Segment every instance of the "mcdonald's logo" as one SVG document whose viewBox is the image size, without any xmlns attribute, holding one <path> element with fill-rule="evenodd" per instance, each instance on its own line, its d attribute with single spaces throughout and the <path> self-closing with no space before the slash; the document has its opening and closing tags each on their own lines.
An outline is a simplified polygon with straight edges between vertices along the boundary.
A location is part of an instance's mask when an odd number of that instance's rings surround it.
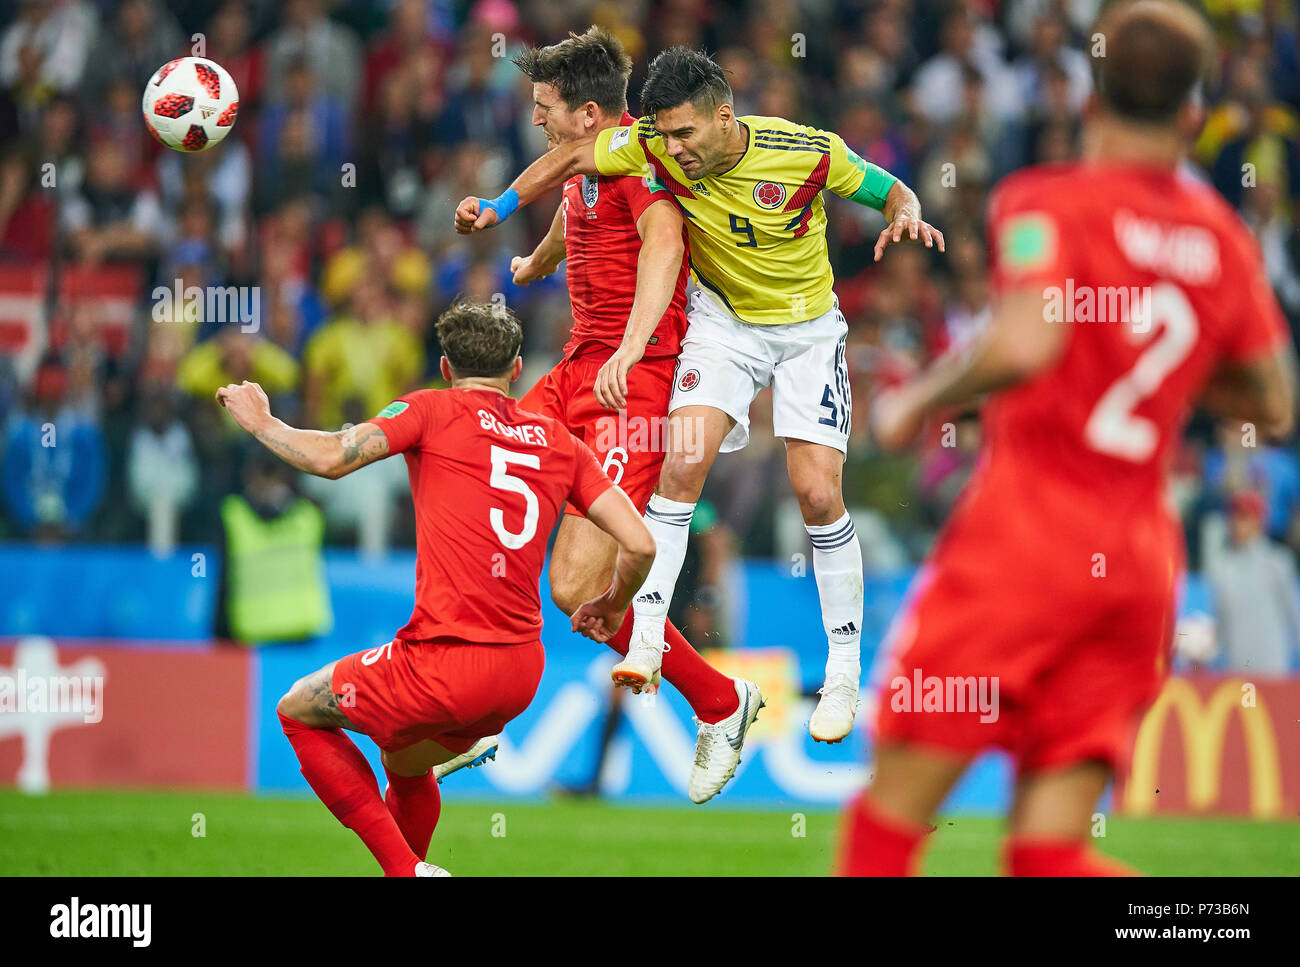
<svg viewBox="0 0 1300 967">
<path fill-rule="evenodd" d="M 1256 818 L 1279 817 L 1283 811 L 1281 763 L 1273 723 L 1258 691 L 1253 706 L 1242 705 L 1243 680 L 1229 679 L 1220 683 L 1204 704 L 1193 685 L 1184 679 L 1172 678 L 1147 713 L 1138 730 L 1133 752 L 1131 772 L 1124 787 L 1124 810 L 1137 816 L 1155 812 L 1165 725 L 1172 714 L 1181 726 L 1187 779 L 1186 800 L 1190 810 L 1210 810 L 1219 802 L 1228 723 L 1235 712 L 1241 722 L 1249 780 L 1250 815 Z"/>
</svg>

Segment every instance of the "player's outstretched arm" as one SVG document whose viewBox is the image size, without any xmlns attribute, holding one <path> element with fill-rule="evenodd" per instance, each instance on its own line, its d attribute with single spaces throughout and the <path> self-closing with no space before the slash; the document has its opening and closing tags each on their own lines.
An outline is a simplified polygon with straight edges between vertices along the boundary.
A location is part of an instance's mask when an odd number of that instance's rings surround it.
<svg viewBox="0 0 1300 967">
<path fill-rule="evenodd" d="M 571 620 L 572 629 L 600 642 L 606 642 L 616 634 L 633 599 L 648 575 L 655 556 L 655 542 L 642 517 L 623 491 L 616 486 L 611 487 L 589 505 L 587 518 L 616 540 L 619 546 L 613 582 L 603 595 L 580 606 L 574 613 Z"/>
<path fill-rule="evenodd" d="M 936 246 L 940 252 L 946 251 L 943 233 L 921 219 L 921 208 L 918 196 L 899 179 L 891 186 L 886 197 L 883 213 L 889 224 L 879 235 L 874 251 L 874 261 L 880 261 L 888 244 L 901 242 L 905 237 L 913 241 L 922 241 L 928 249 Z"/>
<path fill-rule="evenodd" d="M 973 400 L 986 393 L 1024 381 L 1056 362 L 1065 346 L 1067 326 L 1044 320 L 1044 304 L 1041 289 L 1023 288 L 1009 292 L 995 305 L 991 324 L 965 350 L 942 357 L 900 388 L 881 394 L 873 403 L 871 421 L 875 437 L 885 450 L 898 451 L 914 442 L 928 416 L 937 410 Z"/>
<path fill-rule="evenodd" d="M 595 157 L 596 138 L 592 137 L 560 146 L 544 154 L 520 174 L 505 192 L 493 200 L 467 196 L 458 206 L 455 215 L 455 228 L 459 234 L 468 234 L 491 227 L 504 220 L 520 206 L 528 204 L 544 193 L 563 184 L 569 178 L 577 174 L 598 175 Z"/>
<path fill-rule="evenodd" d="M 674 203 L 667 199 L 650 204 L 635 223 L 642 242 L 639 255 L 634 299 L 621 345 L 597 373 L 593 392 L 599 404 L 610 409 L 619 409 L 626 405 L 628 389 L 627 379 L 630 371 L 643 356 L 648 342 L 672 301 L 685 254 L 683 217 Z"/>
<path fill-rule="evenodd" d="M 511 269 L 513 281 L 516 285 L 524 286 L 553 274 L 566 256 L 563 219 L 563 204 L 557 210 L 547 234 L 529 256 L 517 256 L 511 259 Z"/>
<path fill-rule="evenodd" d="M 383 430 L 369 422 L 336 432 L 298 429 L 287 425 L 271 414 L 267 396 L 258 383 L 245 381 L 240 384 L 230 384 L 217 390 L 216 397 L 241 427 L 279 457 L 298 470 L 331 479 L 336 479 L 389 455 L 389 442 Z"/>
</svg>

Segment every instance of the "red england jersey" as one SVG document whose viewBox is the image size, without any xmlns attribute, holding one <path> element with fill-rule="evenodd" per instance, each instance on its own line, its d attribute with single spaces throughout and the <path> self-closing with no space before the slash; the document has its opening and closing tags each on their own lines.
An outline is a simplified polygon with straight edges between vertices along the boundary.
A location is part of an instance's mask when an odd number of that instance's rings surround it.
<svg viewBox="0 0 1300 967">
<path fill-rule="evenodd" d="M 580 176 L 569 179 L 565 184 L 561 210 L 566 249 L 566 272 L 574 322 L 571 337 L 564 349 L 565 360 L 598 351 L 611 352 L 620 346 L 635 297 L 638 260 L 642 244 L 636 221 L 655 202 L 674 204 L 671 193 L 652 179 L 628 176 Z M 686 328 L 685 291 L 689 272 L 687 258 L 683 258 L 672 301 L 648 342 L 644 358 L 676 357 Z M 625 113 L 622 124 L 633 125 L 636 119 Z"/>
<path fill-rule="evenodd" d="M 968 549 L 999 531 L 1023 562 L 1026 544 L 1100 548 L 1108 537 L 1137 563 L 1169 562 L 1177 547 L 1164 502 L 1165 475 L 1179 435 L 1216 365 L 1225 359 L 1244 361 L 1274 352 L 1287 337 L 1283 316 L 1267 282 L 1258 248 L 1239 217 L 1213 189 L 1172 170 L 1130 165 L 1075 163 L 1029 168 L 1004 180 L 990 201 L 989 228 L 994 288 L 999 294 L 1026 287 L 1043 292 L 1044 324 L 1067 327 L 1067 343 L 1058 362 L 1032 379 L 994 395 L 984 415 L 985 451 L 951 530 L 968 531 Z M 989 532 L 974 526 L 970 518 L 983 515 L 997 520 Z"/>
<path fill-rule="evenodd" d="M 587 447 L 555 420 L 524 410 L 518 402 L 492 390 L 419 390 L 397 400 L 370 421 L 384 430 L 392 453 L 405 454 L 416 516 L 417 548 L 415 607 L 410 621 L 395 637 L 408 641 L 454 641 L 508 644 L 538 640 L 542 625 L 538 587 L 549 535 L 567 500 L 583 510 L 613 485 Z"/>
</svg>

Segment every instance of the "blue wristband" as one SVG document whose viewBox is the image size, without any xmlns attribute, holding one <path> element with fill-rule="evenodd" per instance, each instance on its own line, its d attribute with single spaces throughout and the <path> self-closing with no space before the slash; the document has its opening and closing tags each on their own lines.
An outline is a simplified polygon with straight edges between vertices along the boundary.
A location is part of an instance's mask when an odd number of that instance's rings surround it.
<svg viewBox="0 0 1300 967">
<path fill-rule="evenodd" d="M 480 214 L 484 209 L 491 209 L 497 213 L 499 222 L 503 222 L 519 207 L 519 198 L 517 192 L 513 189 L 509 189 L 494 199 L 479 199 Z"/>
</svg>

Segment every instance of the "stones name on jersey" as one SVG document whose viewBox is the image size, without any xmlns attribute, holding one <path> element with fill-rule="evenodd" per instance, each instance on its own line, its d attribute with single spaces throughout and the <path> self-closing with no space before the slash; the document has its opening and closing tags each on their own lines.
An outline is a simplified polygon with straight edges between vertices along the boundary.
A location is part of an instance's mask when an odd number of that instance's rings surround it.
<svg viewBox="0 0 1300 967">
<path fill-rule="evenodd" d="M 492 431 L 505 438 L 531 445 L 548 446 L 544 427 L 537 424 L 527 424 L 514 426 L 502 423 L 492 412 L 480 408 L 477 413 L 480 419 L 480 425 L 482 429 Z"/>
</svg>

